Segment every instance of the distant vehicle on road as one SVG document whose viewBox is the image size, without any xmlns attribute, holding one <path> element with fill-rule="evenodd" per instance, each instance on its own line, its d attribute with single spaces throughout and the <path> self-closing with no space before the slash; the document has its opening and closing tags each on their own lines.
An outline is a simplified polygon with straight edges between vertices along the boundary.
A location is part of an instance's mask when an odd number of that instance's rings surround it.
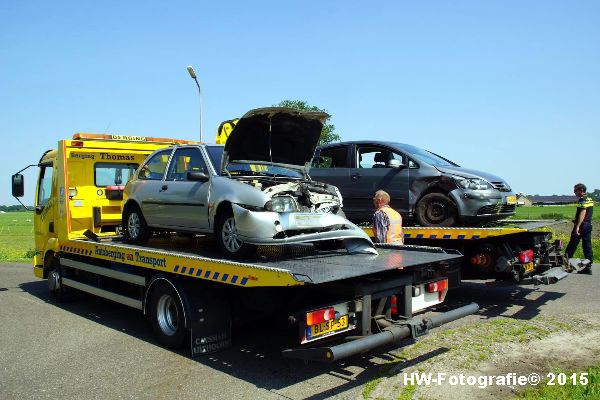
<svg viewBox="0 0 600 400">
<path fill-rule="evenodd" d="M 337 186 L 344 200 L 344 211 L 348 219 L 355 222 L 371 221 L 373 210 L 372 197 L 376 190 L 382 189 L 388 192 L 392 199 L 391 206 L 399 212 L 409 221 L 425 227 L 447 227 L 482 223 L 501 219 L 514 215 L 517 198 L 505 180 L 492 174 L 465 168 L 432 152 L 407 144 L 376 141 L 353 141 L 326 145 L 316 149 L 310 173 L 314 179 Z"/>
</svg>

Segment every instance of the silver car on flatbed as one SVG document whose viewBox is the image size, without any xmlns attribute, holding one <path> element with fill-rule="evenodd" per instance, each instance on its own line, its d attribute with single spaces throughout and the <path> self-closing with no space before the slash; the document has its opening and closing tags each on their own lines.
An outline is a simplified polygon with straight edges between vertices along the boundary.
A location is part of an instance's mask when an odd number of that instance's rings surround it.
<svg viewBox="0 0 600 400">
<path fill-rule="evenodd" d="M 144 244 L 154 230 L 214 234 L 221 251 L 230 258 L 241 258 L 251 255 L 258 245 L 276 245 L 296 243 L 335 243 L 342 240 L 350 252 L 375 252 L 372 242 L 363 231 L 344 217 L 341 211 L 342 198 L 336 186 L 310 180 L 308 170 L 324 121 L 330 116 L 320 112 L 301 112 L 287 108 L 273 107 L 253 110 L 245 114 L 239 121 L 229 137 L 225 146 L 203 144 L 178 146 L 157 150 L 147 158 L 125 187 L 123 207 L 123 229 L 125 238 L 129 243 Z"/>
</svg>

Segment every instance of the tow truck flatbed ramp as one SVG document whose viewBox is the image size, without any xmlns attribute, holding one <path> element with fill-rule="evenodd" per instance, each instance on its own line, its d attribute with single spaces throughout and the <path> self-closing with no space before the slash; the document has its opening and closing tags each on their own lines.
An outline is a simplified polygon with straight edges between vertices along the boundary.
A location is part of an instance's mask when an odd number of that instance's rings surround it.
<svg viewBox="0 0 600 400">
<path fill-rule="evenodd" d="M 316 251 L 312 245 L 291 245 L 280 247 L 268 247 L 260 248 L 256 256 L 249 260 L 235 261 L 220 258 L 210 242 L 183 238 L 154 239 L 146 246 L 130 245 L 114 239 L 97 241 L 78 239 L 67 242 L 61 249 L 64 257 L 85 256 L 172 273 L 188 277 L 245 287 L 290 286 L 309 284 L 318 284 L 370 275 L 392 270 L 398 270 L 428 265 L 435 263 L 458 261 L 462 256 L 458 251 L 418 246 L 403 246 L 377 245 L 379 255 L 363 254 L 349 254 L 344 250 Z"/>
</svg>

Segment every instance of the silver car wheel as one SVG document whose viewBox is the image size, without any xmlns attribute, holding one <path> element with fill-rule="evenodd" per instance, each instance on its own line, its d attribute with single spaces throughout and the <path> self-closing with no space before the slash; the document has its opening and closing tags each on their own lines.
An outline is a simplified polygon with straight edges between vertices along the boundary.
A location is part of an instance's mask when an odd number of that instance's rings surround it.
<svg viewBox="0 0 600 400">
<path fill-rule="evenodd" d="M 127 227 L 128 231 L 128 232 L 131 238 L 136 238 L 139 236 L 140 232 L 140 219 L 137 213 L 133 212 L 129 215 Z"/>
<path fill-rule="evenodd" d="M 223 243 L 226 249 L 230 252 L 234 253 L 240 250 L 243 243 L 238 237 L 238 235 L 234 217 L 230 217 L 224 222 L 221 234 Z"/>
<path fill-rule="evenodd" d="M 178 325 L 178 314 L 176 305 L 174 299 L 170 296 L 166 294 L 163 294 L 158 301 L 157 307 L 157 311 L 156 316 L 158 324 L 161 330 L 165 335 L 172 336 L 176 333 Z"/>
</svg>

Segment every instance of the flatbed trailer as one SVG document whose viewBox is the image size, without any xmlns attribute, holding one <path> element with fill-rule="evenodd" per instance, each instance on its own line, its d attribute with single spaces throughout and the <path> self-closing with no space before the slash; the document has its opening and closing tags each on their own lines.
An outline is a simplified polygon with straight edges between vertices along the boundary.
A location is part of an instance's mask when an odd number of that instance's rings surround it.
<svg viewBox="0 0 600 400">
<path fill-rule="evenodd" d="M 417 246 L 378 246 L 379 255 L 349 254 L 344 250 L 318 251 L 312 245 L 303 245 L 261 248 L 255 258 L 239 262 L 219 258 L 209 239 L 170 237 L 152 239 L 148 246 L 135 246 L 121 242 L 119 237 L 78 239 L 64 243 L 55 257 L 50 270 L 46 273 L 53 296 L 60 299 L 70 295 L 73 289 L 86 292 L 139 309 L 149 318 L 159 341 L 169 347 L 181 347 L 188 339 L 192 356 L 207 354 L 232 346 L 231 323 L 243 324 L 253 320 L 264 321 L 265 325 L 280 321 L 296 327 L 300 346 L 284 350 L 283 356 L 311 360 L 331 362 L 409 337 L 418 337 L 427 333 L 431 328 L 475 312 L 479 308 L 472 304 L 431 319 L 415 319 L 412 314 L 443 302 L 450 281 L 458 281 L 460 253 L 439 248 L 424 248 Z M 311 323 L 308 318 L 320 318 L 324 320 Z M 173 340 L 183 334 L 187 339 Z"/>
<path fill-rule="evenodd" d="M 564 257 L 562 243 L 558 240 L 552 240 L 552 234 L 548 228 L 561 221 L 537 220 L 508 220 L 498 222 L 492 227 L 404 227 L 404 243 L 409 244 L 427 246 L 436 246 L 457 250 L 463 254 L 461 275 L 463 279 L 504 279 L 509 278 L 516 282 L 524 282 L 550 284 L 555 283 L 568 275 L 564 270 Z M 363 227 L 368 236 L 375 237 L 371 227 Z"/>
</svg>

